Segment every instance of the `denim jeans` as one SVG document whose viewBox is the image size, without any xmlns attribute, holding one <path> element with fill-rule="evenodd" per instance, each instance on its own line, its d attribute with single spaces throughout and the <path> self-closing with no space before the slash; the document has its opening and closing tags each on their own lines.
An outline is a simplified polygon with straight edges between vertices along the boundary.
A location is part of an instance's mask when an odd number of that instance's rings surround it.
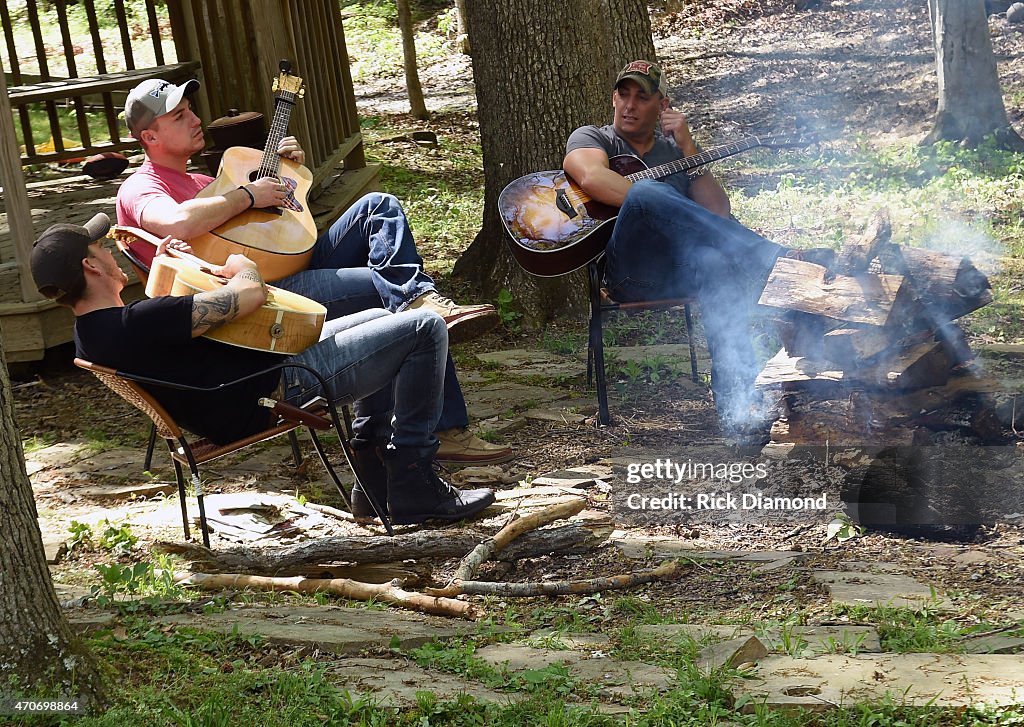
<svg viewBox="0 0 1024 727">
<path fill-rule="evenodd" d="M 397 448 L 415 448 L 426 456 L 438 444 L 434 433 L 441 410 L 444 370 L 447 351 L 447 331 L 443 318 L 431 311 L 418 310 L 395 314 L 379 309 L 373 309 L 328 321 L 324 326 L 319 342 L 290 360 L 311 366 L 325 378 L 330 399 L 340 404 L 354 403 L 356 416 L 373 420 L 390 414 L 391 443 Z M 300 406 L 315 396 L 324 394 L 319 382 L 309 372 L 299 369 L 287 369 L 285 373 L 285 400 Z"/>
<path fill-rule="evenodd" d="M 612 299 L 624 302 L 676 297 L 697 297 L 712 360 L 712 386 L 720 413 L 727 419 L 743 418 L 753 401 L 753 382 L 759 370 L 751 339 L 751 326 L 756 310 L 756 301 L 782 248 L 731 219 L 721 218 L 662 182 L 646 180 L 633 184 L 621 208 L 607 248 L 605 278 Z"/>
<path fill-rule="evenodd" d="M 368 271 L 370 281 L 384 307 L 392 312 L 402 310 L 410 301 L 435 288 L 433 281 L 424 273 L 406 217 L 397 198 L 389 194 L 369 193 L 353 204 L 317 241 L 307 270 L 276 282 L 279 286 L 321 302 L 330 310 L 333 303 L 343 303 L 353 295 L 348 289 L 356 280 L 351 273 Z"/>
<path fill-rule="evenodd" d="M 370 193 L 358 200 L 317 240 L 308 269 L 274 282 L 276 286 L 318 301 L 326 306 L 328 320 L 366 310 L 383 307 L 392 312 L 403 310 L 415 298 L 435 289 L 433 281 L 424 273 L 407 220 L 397 198 L 389 194 Z M 445 372 L 442 414 L 437 426 L 439 431 L 468 426 L 468 412 L 452 359 L 448 355 Z M 358 434 L 366 426 L 377 427 L 376 423 L 363 421 L 357 417 L 354 426 Z"/>
</svg>

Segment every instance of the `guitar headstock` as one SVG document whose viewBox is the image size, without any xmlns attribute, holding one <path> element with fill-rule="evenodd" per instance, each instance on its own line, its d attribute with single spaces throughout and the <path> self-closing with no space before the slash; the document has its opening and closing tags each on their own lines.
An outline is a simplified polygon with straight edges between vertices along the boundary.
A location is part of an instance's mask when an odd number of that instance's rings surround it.
<svg viewBox="0 0 1024 727">
<path fill-rule="evenodd" d="M 816 135 L 807 133 L 795 133 L 791 134 L 784 134 L 762 135 L 755 136 L 759 145 L 763 147 L 780 149 L 787 148 L 798 148 L 808 146 L 817 142 L 818 140 Z"/>
<path fill-rule="evenodd" d="M 289 101 L 300 98 L 304 95 L 303 79 L 291 73 L 291 62 L 283 58 L 279 65 L 280 73 L 273 81 L 272 87 L 275 94 Z"/>
</svg>

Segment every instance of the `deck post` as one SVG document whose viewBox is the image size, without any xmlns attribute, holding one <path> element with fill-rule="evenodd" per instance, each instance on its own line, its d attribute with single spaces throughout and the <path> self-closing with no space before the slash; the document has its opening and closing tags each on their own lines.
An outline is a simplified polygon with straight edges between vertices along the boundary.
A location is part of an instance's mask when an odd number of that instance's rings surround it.
<svg viewBox="0 0 1024 727">
<path fill-rule="evenodd" d="M 0 72 L 0 178 L 3 184 L 3 195 L 9 229 L 14 245 L 15 255 L 18 266 L 22 301 L 26 303 L 43 299 L 36 289 L 30 270 L 30 257 L 35 235 L 27 190 L 22 172 L 20 151 L 18 147 L 5 75 Z"/>
</svg>

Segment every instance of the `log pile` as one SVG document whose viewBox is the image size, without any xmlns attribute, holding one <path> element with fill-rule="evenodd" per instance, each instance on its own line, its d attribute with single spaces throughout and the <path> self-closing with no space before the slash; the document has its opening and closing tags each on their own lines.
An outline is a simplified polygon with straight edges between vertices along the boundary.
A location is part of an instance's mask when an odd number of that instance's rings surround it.
<svg viewBox="0 0 1024 727">
<path fill-rule="evenodd" d="M 779 417 L 772 426 L 769 450 L 785 451 L 795 445 L 881 447 L 933 444 L 937 432 L 956 431 L 980 444 L 997 443 L 1002 431 L 985 394 L 993 385 L 971 372 L 973 355 L 956 320 L 992 301 L 989 280 L 965 257 L 892 244 L 888 213 L 880 211 L 861 238 L 845 245 L 829 268 L 797 259 L 779 258 L 759 300 L 780 322 L 783 347 L 762 369 L 755 386 L 781 391 Z"/>
</svg>

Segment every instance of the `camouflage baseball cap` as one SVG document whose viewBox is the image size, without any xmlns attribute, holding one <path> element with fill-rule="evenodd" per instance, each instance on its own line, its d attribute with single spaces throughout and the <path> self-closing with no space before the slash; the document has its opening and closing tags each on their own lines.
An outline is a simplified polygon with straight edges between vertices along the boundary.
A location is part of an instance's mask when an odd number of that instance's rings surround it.
<svg viewBox="0 0 1024 727">
<path fill-rule="evenodd" d="M 646 93 L 651 94 L 659 92 L 663 95 L 667 95 L 663 74 L 660 66 L 645 60 L 636 60 L 626 65 L 619 73 L 616 79 L 614 88 L 617 88 L 622 81 L 627 79 L 636 81 Z"/>
<path fill-rule="evenodd" d="M 200 86 L 198 80 L 192 79 L 179 86 L 161 79 L 149 79 L 137 85 L 128 95 L 125 106 L 124 116 L 126 124 L 133 137 L 138 138 L 139 134 L 151 124 L 154 119 L 171 111 L 180 103 L 182 99 L 198 90 Z"/>
</svg>

